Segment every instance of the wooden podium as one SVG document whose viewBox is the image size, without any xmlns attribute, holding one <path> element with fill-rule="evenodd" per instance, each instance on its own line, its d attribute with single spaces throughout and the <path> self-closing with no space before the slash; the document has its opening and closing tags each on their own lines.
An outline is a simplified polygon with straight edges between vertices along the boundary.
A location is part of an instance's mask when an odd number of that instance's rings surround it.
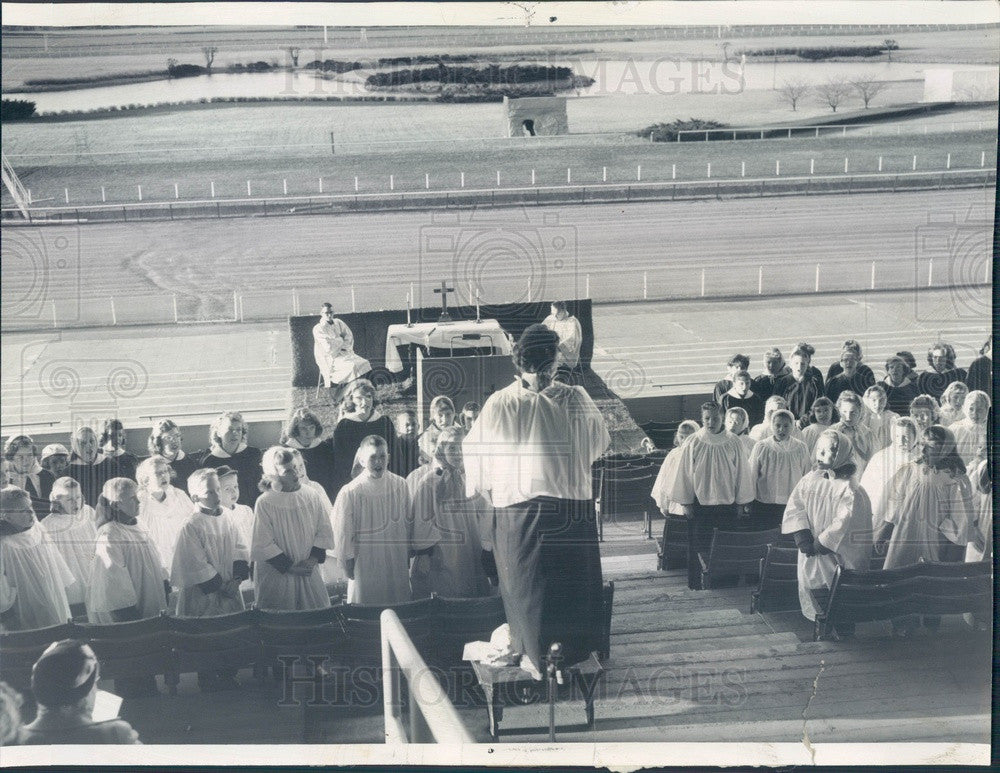
<svg viewBox="0 0 1000 773">
<path fill-rule="evenodd" d="M 417 404 L 419 425 L 422 430 L 429 422 L 428 412 L 431 401 L 439 395 L 446 395 L 454 402 L 456 413 L 460 413 L 464 404 L 470 401 L 475 401 L 482 405 L 492 393 L 508 386 L 515 378 L 515 369 L 510 355 L 437 356 L 426 356 L 418 348 L 417 355 Z"/>
</svg>

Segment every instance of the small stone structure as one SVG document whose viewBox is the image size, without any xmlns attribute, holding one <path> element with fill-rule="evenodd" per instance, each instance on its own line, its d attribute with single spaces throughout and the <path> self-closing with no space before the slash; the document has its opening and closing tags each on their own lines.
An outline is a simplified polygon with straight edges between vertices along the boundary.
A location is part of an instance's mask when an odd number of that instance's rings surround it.
<svg viewBox="0 0 1000 773">
<path fill-rule="evenodd" d="M 568 134 L 569 130 L 565 97 L 548 97 L 510 98 L 504 97 L 504 103 L 508 124 L 508 136 L 546 136 Z"/>
<path fill-rule="evenodd" d="M 923 102 L 973 102 L 997 100 L 1000 82 L 996 68 L 978 67 L 968 67 L 956 68 L 925 68 L 924 73 L 924 87 Z"/>
</svg>

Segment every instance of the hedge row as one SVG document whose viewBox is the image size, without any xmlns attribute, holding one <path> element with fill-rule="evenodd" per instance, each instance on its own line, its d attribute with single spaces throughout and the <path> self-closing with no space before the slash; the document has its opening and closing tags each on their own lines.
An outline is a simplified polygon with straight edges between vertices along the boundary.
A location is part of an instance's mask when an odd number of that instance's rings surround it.
<svg viewBox="0 0 1000 773">
<path fill-rule="evenodd" d="M 451 66 L 440 64 L 435 67 L 399 70 L 373 74 L 368 77 L 366 82 L 369 87 L 379 88 L 403 86 L 417 83 L 436 82 L 454 84 L 473 84 L 486 86 L 501 85 L 508 85 L 544 82 L 550 83 L 570 80 L 573 76 L 573 69 L 566 67 L 535 65 L 514 65 L 508 66 L 490 65 L 483 68 Z"/>
<path fill-rule="evenodd" d="M 708 120 L 691 118 L 685 121 L 678 119 L 668 123 L 656 123 L 639 130 L 637 136 L 657 142 L 676 142 L 680 131 L 719 129 L 727 128 L 726 124 Z"/>
<path fill-rule="evenodd" d="M 36 103 L 28 100 L 10 99 L 5 99 L 0 100 L 0 122 L 23 120 L 30 118 L 35 114 L 36 108 Z"/>
</svg>

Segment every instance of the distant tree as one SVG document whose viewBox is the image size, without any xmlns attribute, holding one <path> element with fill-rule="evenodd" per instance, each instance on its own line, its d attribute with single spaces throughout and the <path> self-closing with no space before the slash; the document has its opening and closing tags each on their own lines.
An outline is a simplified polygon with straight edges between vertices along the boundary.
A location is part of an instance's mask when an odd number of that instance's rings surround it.
<svg viewBox="0 0 1000 773">
<path fill-rule="evenodd" d="M 175 58 L 168 58 L 167 63 L 167 67 L 168 77 L 172 77 L 174 71 L 178 64 L 178 60 Z"/>
<path fill-rule="evenodd" d="M 525 27 L 530 27 L 534 19 L 537 9 L 540 4 L 539 2 L 510 2 L 508 4 L 519 10 Z"/>
<path fill-rule="evenodd" d="M 808 82 L 801 80 L 785 80 L 776 91 L 779 99 L 789 105 L 794 112 L 797 108 L 797 103 L 809 93 L 812 87 Z"/>
<path fill-rule="evenodd" d="M 300 51 L 299 47 L 287 47 L 286 50 L 289 56 L 292 63 L 293 67 L 298 67 L 298 63 Z"/>
<path fill-rule="evenodd" d="M 886 81 L 878 80 L 874 74 L 867 74 L 858 77 L 850 81 L 850 84 L 861 98 L 864 104 L 864 108 L 868 110 L 870 101 L 879 94 L 889 88 L 890 84 Z"/>
<path fill-rule="evenodd" d="M 30 119 L 35 113 L 36 107 L 36 103 L 32 101 L 15 99 L 4 99 L 0 103 L 0 122 Z"/>
<path fill-rule="evenodd" d="M 202 48 L 202 52 L 205 58 L 207 71 L 211 73 L 215 55 L 217 51 L 217 47 L 213 46 L 207 46 Z"/>
<path fill-rule="evenodd" d="M 728 50 L 732 44 L 728 41 L 724 41 L 720 44 L 723 50 L 724 62 L 729 62 L 729 55 Z"/>
<path fill-rule="evenodd" d="M 835 78 L 818 85 L 815 88 L 817 99 L 821 104 L 825 104 L 831 108 L 832 112 L 836 112 L 837 108 L 851 93 L 851 85 L 843 79 Z"/>
<path fill-rule="evenodd" d="M 883 42 L 883 46 L 887 53 L 888 57 L 888 61 L 891 62 L 892 52 L 894 50 L 898 50 L 899 46 L 896 40 L 892 39 L 885 39 Z"/>
</svg>

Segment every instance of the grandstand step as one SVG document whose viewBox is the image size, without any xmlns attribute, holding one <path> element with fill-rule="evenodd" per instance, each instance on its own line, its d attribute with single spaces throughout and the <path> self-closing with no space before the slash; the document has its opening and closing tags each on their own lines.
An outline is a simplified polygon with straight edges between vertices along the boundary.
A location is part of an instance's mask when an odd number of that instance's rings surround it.
<svg viewBox="0 0 1000 773">
<path fill-rule="evenodd" d="M 759 634 L 763 636 L 774 632 L 766 623 L 747 617 L 747 622 L 743 624 L 737 624 L 718 627 L 705 627 L 676 630 L 668 633 L 660 631 L 645 631 L 629 633 L 613 633 L 611 639 L 612 655 L 620 647 L 625 648 L 635 644 L 654 644 L 675 641 L 699 640 L 703 638 L 720 638 Z"/>
<path fill-rule="evenodd" d="M 724 596 L 714 592 L 687 589 L 686 585 L 680 588 L 665 588 L 657 586 L 647 587 L 630 587 L 620 588 L 616 580 L 615 605 L 621 604 L 667 604 L 671 606 L 691 602 L 707 604 L 723 604 L 733 607 L 736 600 L 738 604 L 744 594 L 748 605 L 753 586 L 744 585 L 724 590 L 733 592 L 734 599 L 728 594 Z"/>
<path fill-rule="evenodd" d="M 781 652 L 781 647 L 792 648 L 801 643 L 795 635 L 790 633 L 776 633 L 762 635 L 756 632 L 746 635 L 723 636 L 637 643 L 615 647 L 613 642 L 610 658 L 608 664 L 613 667 L 625 665 L 650 663 L 650 659 L 682 653 L 703 652 L 748 652 L 758 650 L 766 650 L 774 655 Z"/>
<path fill-rule="evenodd" d="M 612 616 L 612 634 L 654 630 L 666 632 L 687 628 L 712 627 L 728 624 L 739 624 L 745 620 L 746 616 L 734 609 L 713 610 L 676 613 L 669 610 L 659 610 L 615 611 Z"/>
</svg>

